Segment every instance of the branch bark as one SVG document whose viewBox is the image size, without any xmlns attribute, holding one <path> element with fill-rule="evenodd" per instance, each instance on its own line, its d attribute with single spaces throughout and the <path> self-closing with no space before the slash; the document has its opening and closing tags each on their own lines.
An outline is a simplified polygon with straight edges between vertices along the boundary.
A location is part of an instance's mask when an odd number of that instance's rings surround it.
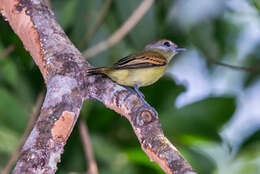
<svg viewBox="0 0 260 174">
<path fill-rule="evenodd" d="M 80 52 L 76 49 L 57 22 L 52 11 L 46 5 L 43 0 L 0 0 L 0 9 L 2 14 L 9 22 L 12 28 L 21 39 L 25 47 L 29 52 L 41 71 L 47 87 L 47 93 L 38 119 L 23 148 L 20 156 L 13 172 L 14 174 L 27 173 L 42 173 L 51 174 L 56 172 L 58 163 L 65 144 L 77 120 L 83 101 L 87 99 L 95 99 L 101 101 L 105 106 L 114 110 L 127 118 L 130 122 L 141 144 L 142 148 L 147 154 L 151 160 L 157 162 L 166 173 L 171 174 L 191 174 L 195 173 L 191 167 L 172 144 L 168 140 L 164 135 L 157 115 L 155 115 L 153 111 L 146 108 L 136 111 L 136 108 L 142 105 L 142 101 L 137 95 L 133 95 L 124 100 L 129 91 L 123 87 L 115 83 L 106 77 L 99 75 L 88 76 L 86 70 L 91 66 L 84 59 Z"/>
</svg>

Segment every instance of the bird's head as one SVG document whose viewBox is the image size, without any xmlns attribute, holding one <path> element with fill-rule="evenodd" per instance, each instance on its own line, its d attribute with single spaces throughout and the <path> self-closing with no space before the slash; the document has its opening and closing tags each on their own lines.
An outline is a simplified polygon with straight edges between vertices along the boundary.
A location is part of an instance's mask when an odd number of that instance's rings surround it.
<svg viewBox="0 0 260 174">
<path fill-rule="evenodd" d="M 178 48 L 178 46 L 171 41 L 169 40 L 163 39 L 149 44 L 143 49 L 146 51 L 152 51 L 157 52 L 161 54 L 169 61 L 170 61 L 172 57 L 180 52 L 182 52 L 186 50 L 185 48 Z"/>
</svg>

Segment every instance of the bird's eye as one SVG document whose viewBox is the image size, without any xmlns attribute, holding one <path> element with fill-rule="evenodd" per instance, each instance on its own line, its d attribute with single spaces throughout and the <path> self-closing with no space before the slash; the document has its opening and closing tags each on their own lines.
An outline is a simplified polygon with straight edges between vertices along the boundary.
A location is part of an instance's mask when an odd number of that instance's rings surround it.
<svg viewBox="0 0 260 174">
<path fill-rule="evenodd" d="M 166 46 L 169 47 L 172 45 L 170 43 L 166 41 L 167 42 L 165 42 L 162 44 Z"/>
</svg>

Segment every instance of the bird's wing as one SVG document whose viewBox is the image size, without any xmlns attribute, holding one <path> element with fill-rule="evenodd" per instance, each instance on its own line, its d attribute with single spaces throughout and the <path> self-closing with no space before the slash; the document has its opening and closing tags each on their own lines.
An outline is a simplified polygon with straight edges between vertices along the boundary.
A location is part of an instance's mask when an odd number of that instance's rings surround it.
<svg viewBox="0 0 260 174">
<path fill-rule="evenodd" d="M 121 59 L 116 63 L 114 64 L 113 69 L 133 69 L 148 68 L 161 66 L 165 66 L 167 64 L 167 60 L 161 54 L 154 52 L 148 51 L 150 52 L 142 52 L 138 54 L 136 54 L 130 55 Z"/>
</svg>

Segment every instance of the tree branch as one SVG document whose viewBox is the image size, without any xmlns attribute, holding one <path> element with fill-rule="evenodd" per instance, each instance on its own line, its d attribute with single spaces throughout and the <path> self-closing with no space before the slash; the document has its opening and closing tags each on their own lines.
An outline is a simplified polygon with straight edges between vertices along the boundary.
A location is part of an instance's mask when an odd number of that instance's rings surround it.
<svg viewBox="0 0 260 174">
<path fill-rule="evenodd" d="M 228 68 L 235 70 L 250 72 L 256 72 L 260 71 L 260 66 L 254 66 L 246 67 L 233 65 L 224 63 L 212 58 L 208 58 L 209 61 L 213 64 Z"/>
<path fill-rule="evenodd" d="M 84 39 L 83 39 L 81 44 L 79 45 L 83 46 L 84 44 L 89 42 L 89 41 L 96 32 L 100 26 L 101 26 L 104 21 L 104 17 L 105 18 L 108 11 L 111 5 L 112 1 L 113 0 L 106 0 L 98 14 L 96 18 L 97 18 L 95 22 L 90 28 L 85 35 Z"/>
<path fill-rule="evenodd" d="M 172 144 L 168 140 L 163 134 L 158 117 L 152 110 L 145 108 L 136 111 L 136 108 L 143 105 L 142 100 L 136 95 L 132 95 L 125 100 L 129 91 L 123 87 L 115 83 L 108 78 L 102 75 L 94 75 L 88 76 L 87 71 L 90 66 L 68 38 L 57 22 L 52 11 L 46 5 L 43 0 L 0 0 L 0 8 L 2 15 L 6 18 L 13 29 L 20 38 L 25 46 L 40 69 L 45 81 L 47 88 L 47 93 L 38 119 L 31 133 L 22 149 L 20 156 L 13 172 L 14 174 L 29 173 L 39 173 L 52 174 L 56 172 L 58 163 L 65 144 L 74 126 L 80 112 L 83 101 L 87 99 L 95 99 L 100 101 L 110 108 L 127 118 L 131 124 L 139 140 L 143 150 L 147 153 L 151 160 L 159 164 L 164 171 L 169 174 L 191 174 L 195 173 L 191 167 Z M 143 2 L 150 2 L 149 0 Z"/>
<path fill-rule="evenodd" d="M 87 174 L 98 174 L 98 170 L 95 158 L 94 157 L 91 142 L 88 134 L 88 130 L 86 125 L 83 119 L 81 118 L 80 117 L 79 124 L 79 129 L 81 137 L 82 142 L 83 144 L 85 155 L 86 159 L 87 157 L 88 164 L 87 162 L 88 170 L 86 173 Z"/>
<path fill-rule="evenodd" d="M 111 47 L 120 41 L 142 18 L 150 8 L 152 5 L 154 1 L 155 0 L 143 0 L 142 2 L 132 14 L 117 31 L 114 32 L 107 40 L 103 41 L 92 47 L 83 52 L 83 55 L 87 58 L 88 58 L 92 57 L 101 52 Z"/>
</svg>

